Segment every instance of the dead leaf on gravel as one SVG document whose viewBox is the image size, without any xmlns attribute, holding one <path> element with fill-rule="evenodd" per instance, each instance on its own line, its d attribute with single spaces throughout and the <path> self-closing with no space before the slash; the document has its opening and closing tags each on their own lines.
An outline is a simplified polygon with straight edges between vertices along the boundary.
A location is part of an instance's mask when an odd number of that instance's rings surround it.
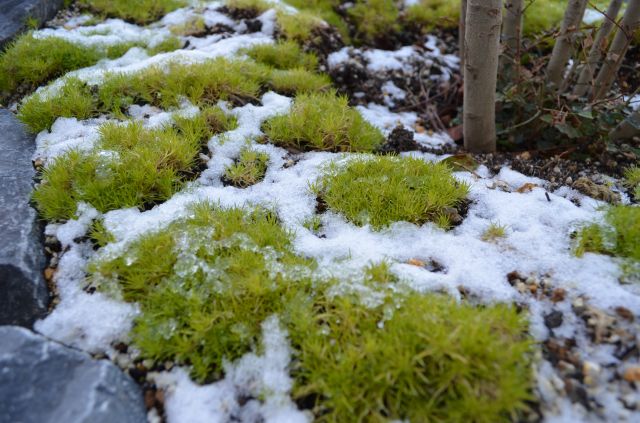
<svg viewBox="0 0 640 423">
<path fill-rule="evenodd" d="M 531 192 L 534 188 L 539 187 L 539 185 L 532 183 L 526 183 L 520 187 L 516 190 L 519 193 L 524 193 Z"/>
<path fill-rule="evenodd" d="M 475 171 L 479 166 L 478 162 L 474 158 L 467 154 L 456 154 L 445 159 L 441 162 L 447 164 L 455 171 Z"/>
<path fill-rule="evenodd" d="M 412 258 L 406 262 L 407 264 L 419 267 L 425 267 L 426 265 L 427 264 L 423 261 L 415 258 Z"/>
</svg>

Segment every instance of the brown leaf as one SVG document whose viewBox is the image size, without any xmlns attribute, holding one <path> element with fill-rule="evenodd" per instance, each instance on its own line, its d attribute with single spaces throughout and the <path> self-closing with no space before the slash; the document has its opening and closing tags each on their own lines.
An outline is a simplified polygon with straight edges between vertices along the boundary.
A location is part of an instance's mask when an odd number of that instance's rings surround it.
<svg viewBox="0 0 640 423">
<path fill-rule="evenodd" d="M 407 264 L 419 267 L 425 267 L 426 265 L 427 264 L 423 261 L 415 258 L 412 258 L 406 262 Z"/>
<path fill-rule="evenodd" d="M 526 183 L 520 187 L 516 190 L 518 193 L 522 193 L 531 192 L 534 188 L 538 187 L 538 185 L 533 183 Z"/>
</svg>

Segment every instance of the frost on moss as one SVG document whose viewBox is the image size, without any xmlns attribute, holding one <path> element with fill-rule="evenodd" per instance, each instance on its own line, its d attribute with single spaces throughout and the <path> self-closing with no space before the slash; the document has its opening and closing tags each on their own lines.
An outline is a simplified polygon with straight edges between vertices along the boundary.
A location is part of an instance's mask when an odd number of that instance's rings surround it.
<svg viewBox="0 0 640 423">
<path fill-rule="evenodd" d="M 215 105 L 220 100 L 225 100 L 237 105 L 243 105 L 249 102 L 258 102 L 260 95 L 270 89 L 289 94 L 321 90 L 329 85 L 328 77 L 311 73 L 303 69 L 283 70 L 275 70 L 268 66 L 248 60 L 229 60 L 221 57 L 201 63 L 193 64 L 170 63 L 164 67 L 151 67 L 132 74 L 114 73 L 106 75 L 103 83 L 99 86 L 88 86 L 77 79 L 69 78 L 60 91 L 51 95 L 35 94 L 25 99 L 19 110 L 18 116 L 34 133 L 49 128 L 58 117 L 75 117 L 82 119 L 106 113 L 111 113 L 123 118 L 129 107 L 134 104 L 149 104 L 166 109 L 178 107 L 184 98 L 199 106 Z"/>
<path fill-rule="evenodd" d="M 622 259 L 623 277 L 625 281 L 634 282 L 640 282 L 640 206 L 611 206 L 606 212 L 604 225 L 594 224 L 583 227 L 578 233 L 577 242 L 575 253 L 579 257 L 588 252 L 611 255 Z"/>
<path fill-rule="evenodd" d="M 110 17 L 117 18 L 143 25 L 157 21 L 166 14 L 188 4 L 188 0 L 138 0 L 134 1 L 128 0 L 77 0 L 80 5 L 98 14 Z"/>
<path fill-rule="evenodd" d="M 41 182 L 34 191 L 33 198 L 40 213 L 46 220 L 64 220 L 73 218 L 78 202 L 82 201 L 90 204 L 101 212 L 128 207 L 148 208 L 171 197 L 185 182 L 196 177 L 196 162 L 198 154 L 211 135 L 231 128 L 232 121 L 213 122 L 220 112 L 205 111 L 194 119 L 176 119 L 175 127 L 150 130 L 143 128 L 140 123 L 119 124 L 107 123 L 100 128 L 101 137 L 94 149 L 86 152 L 73 150 L 55 159 L 44 168 Z"/>
<path fill-rule="evenodd" d="M 70 71 L 93 65 L 101 59 L 119 57 L 134 45 L 127 43 L 101 47 L 90 47 L 74 44 L 66 40 L 55 37 L 36 38 L 32 33 L 26 33 L 8 45 L 0 55 L 0 100 L 8 97 L 15 89 L 20 88 L 24 91 L 31 91 L 41 85 Z"/>
<path fill-rule="evenodd" d="M 374 150 L 384 142 L 384 137 L 380 131 L 364 120 L 360 114 L 349 106 L 346 97 L 336 96 L 334 91 L 320 93 L 301 94 L 297 96 L 289 114 L 274 117 L 265 122 L 263 130 L 273 143 L 282 147 L 295 149 L 301 151 L 366 152 Z"/>
<path fill-rule="evenodd" d="M 231 185 L 240 188 L 246 188 L 263 180 L 267 169 L 269 157 L 266 153 L 259 152 L 248 148 L 242 149 L 236 162 L 232 165 L 227 167 L 223 176 L 223 180 Z"/>
<path fill-rule="evenodd" d="M 429 163 L 417 158 L 405 157 L 382 156 L 356 159 L 349 161 L 346 165 L 334 167 L 313 186 L 314 191 L 329 209 L 342 214 L 349 220 L 358 225 L 370 225 L 375 229 L 380 229 L 394 222 L 403 221 L 419 224 L 432 221 L 443 227 L 451 225 L 450 216 L 465 199 L 469 186 L 454 179 L 448 166 L 438 163 Z"/>
<path fill-rule="evenodd" d="M 103 289 L 118 290 L 127 301 L 139 301 L 142 312 L 133 331 L 133 340 L 145 357 L 160 360 L 169 359 L 192 366 L 192 374 L 201 381 L 221 376 L 223 359 L 234 360 L 256 347 L 259 341 L 261 322 L 276 312 L 283 323 L 290 324 L 302 308 L 309 308 L 311 288 L 309 275 L 314 263 L 294 255 L 291 250 L 291 234 L 281 228 L 274 214 L 263 209 L 245 210 L 239 208 L 225 209 L 205 203 L 196 205 L 188 218 L 174 223 L 163 231 L 148 235 L 131 245 L 122 256 L 111 260 L 97 260 L 90 265 L 91 280 Z"/>
</svg>

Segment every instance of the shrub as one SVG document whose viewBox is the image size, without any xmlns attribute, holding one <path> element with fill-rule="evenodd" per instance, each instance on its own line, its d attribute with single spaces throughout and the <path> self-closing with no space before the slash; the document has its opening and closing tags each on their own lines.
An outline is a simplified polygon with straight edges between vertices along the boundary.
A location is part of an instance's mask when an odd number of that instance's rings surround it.
<svg viewBox="0 0 640 423">
<path fill-rule="evenodd" d="M 125 0 L 79 0 L 79 4 L 99 14 L 111 17 L 117 18 L 143 25 L 157 21 L 166 14 L 188 4 L 187 0 L 139 0 L 135 1 Z"/>
<path fill-rule="evenodd" d="M 268 166 L 269 157 L 266 153 L 258 152 L 249 148 L 244 148 L 240 153 L 236 163 L 226 168 L 223 179 L 230 184 L 239 188 L 245 188 L 255 184 L 263 180 Z"/>
<path fill-rule="evenodd" d="M 346 97 L 336 96 L 334 91 L 329 92 L 304 94 L 297 96 L 289 114 L 275 117 L 268 120 L 263 124 L 263 129 L 273 143 L 278 145 L 303 151 L 317 150 L 322 151 L 345 151 L 360 152 L 373 151 L 385 140 L 380 131 L 365 121 L 357 111 L 348 106 L 348 101 Z"/>
<path fill-rule="evenodd" d="M 455 180 L 448 166 L 438 163 L 428 163 L 423 160 L 409 157 L 382 156 L 353 159 L 345 165 L 329 170 L 312 189 L 327 204 L 328 208 L 343 215 L 350 221 L 360 226 L 369 224 L 373 228 L 377 230 L 397 221 L 407 221 L 418 225 L 430 221 L 438 223 L 441 227 L 449 227 L 451 211 L 464 200 L 468 192 L 468 186 Z"/>
</svg>

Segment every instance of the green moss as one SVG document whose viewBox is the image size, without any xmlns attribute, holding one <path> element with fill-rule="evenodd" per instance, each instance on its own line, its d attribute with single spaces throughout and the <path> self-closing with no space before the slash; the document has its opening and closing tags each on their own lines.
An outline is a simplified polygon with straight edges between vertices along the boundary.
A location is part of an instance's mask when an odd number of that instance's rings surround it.
<svg viewBox="0 0 640 423">
<path fill-rule="evenodd" d="M 81 81 L 75 78 L 69 78 L 55 95 L 47 96 L 37 93 L 27 98 L 22 104 L 18 113 L 18 117 L 33 133 L 37 133 L 50 127 L 58 117 L 75 117 L 79 119 L 86 119 L 94 115 L 97 110 L 95 103 L 92 98 L 91 91 L 89 87 Z"/>
<path fill-rule="evenodd" d="M 264 0 L 226 0 L 226 6 L 232 10 L 237 10 L 250 11 L 253 15 L 258 15 L 268 10 L 273 7 L 271 4 Z"/>
<path fill-rule="evenodd" d="M 508 420 L 525 408 L 525 401 L 531 398 L 532 374 L 529 364 L 530 341 L 525 339 L 526 319 L 510 307 L 500 305 L 482 308 L 456 304 L 453 300 L 437 295 L 423 296 L 415 293 L 411 295 L 398 294 L 380 307 L 368 308 L 349 297 L 317 298 L 314 304 L 314 313 L 311 317 L 299 319 L 289 335 L 298 352 L 293 373 L 296 379 L 294 396 L 298 401 L 312 403 L 317 422 L 377 422 L 399 420 L 420 422 L 433 421 L 460 421 L 491 422 Z"/>
<path fill-rule="evenodd" d="M 396 221 L 406 221 L 417 224 L 422 224 L 428 221 L 436 222 L 441 226 L 448 226 L 450 209 L 459 205 L 465 198 L 468 192 L 468 186 L 455 180 L 448 166 L 437 163 L 429 163 L 419 159 L 408 157 L 381 156 L 353 159 L 345 165 L 330 170 L 312 189 L 327 205 L 330 209 L 342 214 L 350 221 L 360 226 L 368 224 L 375 229 L 380 229 Z"/>
<path fill-rule="evenodd" d="M 310 12 L 304 11 L 299 11 L 297 14 L 289 13 L 283 10 L 278 10 L 277 15 L 277 23 L 286 38 L 292 40 L 302 43 L 311 39 L 314 29 L 319 27 L 324 24 L 320 17 Z"/>
<path fill-rule="evenodd" d="M 79 4 L 91 10 L 96 13 L 106 16 L 118 18 L 143 25 L 157 21 L 166 14 L 188 4 L 187 0 L 139 0 L 135 1 L 125 0 L 78 0 Z"/>
<path fill-rule="evenodd" d="M 302 94 L 296 98 L 289 114 L 272 118 L 263 124 L 263 129 L 272 142 L 278 145 L 303 151 L 317 150 L 324 151 L 372 151 L 384 141 L 383 135 L 374 127 L 365 121 L 357 111 L 348 106 L 348 101 L 346 97 L 336 96 L 334 91 L 322 93 Z"/>
<path fill-rule="evenodd" d="M 200 35 L 204 33 L 206 29 L 205 21 L 202 16 L 195 16 L 183 23 L 178 25 L 172 25 L 170 28 L 171 33 L 175 35 L 186 36 L 196 36 Z"/>
<path fill-rule="evenodd" d="M 315 54 L 303 52 L 296 42 L 290 41 L 281 41 L 274 44 L 258 44 L 250 48 L 243 50 L 248 56 L 257 62 L 278 69 L 285 70 L 290 69 L 303 68 L 310 71 L 314 71 L 318 65 L 318 60 Z"/>
<path fill-rule="evenodd" d="M 46 220 L 65 220 L 73 217 L 79 201 L 87 202 L 101 212 L 128 207 L 146 208 L 170 198 L 187 181 L 193 178 L 196 158 L 205 142 L 215 131 L 207 117 L 218 113 L 204 111 L 201 116 L 191 120 L 177 118 L 175 127 L 151 130 L 145 129 L 138 123 L 121 124 L 107 123 L 100 128 L 101 137 L 94 149 L 88 152 L 71 151 L 55 159 L 44 169 L 41 184 L 36 187 L 33 198 L 40 213 Z"/>
<path fill-rule="evenodd" d="M 245 188 L 255 184 L 263 180 L 268 167 L 269 156 L 265 153 L 260 152 L 247 148 L 243 148 L 240 153 L 236 163 L 226 168 L 223 179 L 233 186 L 240 188 Z"/>
<path fill-rule="evenodd" d="M 304 69 L 291 69 L 287 70 L 276 70 L 271 73 L 270 80 L 270 85 L 273 90 L 286 95 L 290 95 L 302 93 L 309 93 L 327 90 L 331 87 L 331 80 L 326 74 L 316 74 Z"/>
<path fill-rule="evenodd" d="M 102 85 L 93 89 L 76 79 L 69 79 L 58 94 L 48 96 L 34 95 L 24 101 L 19 112 L 19 117 L 34 133 L 49 128 L 57 117 L 75 117 L 83 119 L 103 113 L 112 113 L 122 118 L 127 108 L 133 104 L 150 104 L 167 109 L 179 107 L 184 96 L 193 103 L 204 107 L 216 104 L 220 99 L 243 103 L 250 100 L 257 100 L 263 86 L 267 85 L 271 72 L 271 68 L 249 61 L 232 61 L 221 58 L 197 64 L 188 64 L 171 63 L 166 68 L 152 67 L 133 74 L 114 73 L 106 76 Z"/>
<path fill-rule="evenodd" d="M 624 185 L 633 193 L 633 197 L 638 201 L 640 201 L 640 167 L 636 166 L 632 166 L 625 170 L 624 175 Z"/>
<path fill-rule="evenodd" d="M 391 33 L 399 31 L 401 28 L 398 20 L 399 16 L 398 8 L 393 0 L 359 0 L 348 12 L 350 17 L 356 24 L 357 30 L 356 37 L 364 42 L 371 43 L 382 37 L 387 36 Z"/>
<path fill-rule="evenodd" d="M 349 44 L 349 32 L 347 23 L 343 19 L 336 11 L 337 7 L 343 3 L 339 0 L 287 0 L 287 3 L 301 10 L 317 16 L 325 21 L 329 24 L 337 28 L 346 43 Z"/>
<path fill-rule="evenodd" d="M 580 258 L 585 252 L 591 252 L 610 255 L 621 258 L 623 262 L 624 277 L 630 281 L 640 281 L 640 207 L 619 205 L 621 206 L 613 206 L 608 209 L 605 217 L 606 225 L 600 225 L 594 224 L 583 227 L 579 232 L 575 252 Z"/>
<path fill-rule="evenodd" d="M 501 224 L 492 222 L 489 226 L 483 233 L 481 238 L 483 241 L 490 242 L 496 241 L 498 239 L 506 237 L 506 226 Z"/>
<path fill-rule="evenodd" d="M 34 38 L 33 33 L 26 33 L 11 43 L 0 56 L 0 98 L 6 97 L 18 87 L 23 86 L 31 90 L 70 71 L 93 65 L 101 59 L 107 57 L 119 57 L 130 48 L 132 44 L 121 44 L 102 48 L 77 45 L 57 37 Z"/>
<path fill-rule="evenodd" d="M 174 51 L 179 49 L 183 47 L 184 43 L 179 37 L 175 36 L 171 36 L 166 38 L 157 44 L 152 47 L 147 48 L 147 53 L 151 56 L 162 53 Z"/>
<path fill-rule="evenodd" d="M 291 234 L 281 228 L 273 214 L 265 210 L 224 209 L 208 204 L 201 204 L 194 207 L 189 218 L 174 223 L 166 230 L 146 236 L 132 244 L 122 256 L 109 260 L 99 260 L 90 264 L 91 280 L 103 290 L 114 284 L 126 300 L 139 301 L 142 312 L 133 331 L 133 339 L 143 356 L 158 360 L 172 359 L 182 364 L 192 364 L 192 374 L 200 381 L 221 375 L 223 359 L 234 360 L 257 346 L 259 340 L 261 323 L 275 312 L 286 325 L 302 310 L 310 306 L 311 281 L 305 276 L 313 266 L 312 262 L 295 256 L 291 251 Z"/>
</svg>

